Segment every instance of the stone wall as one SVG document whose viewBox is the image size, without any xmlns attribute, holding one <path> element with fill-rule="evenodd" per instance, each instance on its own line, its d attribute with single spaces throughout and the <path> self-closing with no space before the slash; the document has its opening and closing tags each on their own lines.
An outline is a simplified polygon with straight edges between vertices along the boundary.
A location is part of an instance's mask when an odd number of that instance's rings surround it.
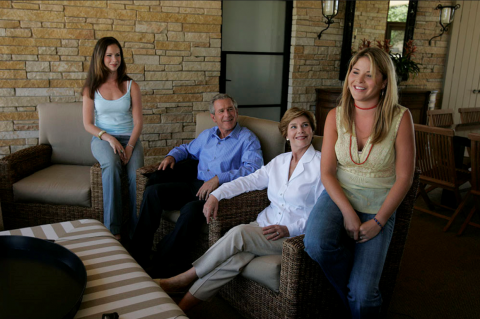
<svg viewBox="0 0 480 319">
<path fill-rule="evenodd" d="M 0 157 L 29 146 L 38 144 L 38 116 L 35 105 L 46 102 L 66 102 L 81 101 L 80 90 L 84 82 L 95 43 L 100 37 L 113 36 L 119 40 L 123 48 L 128 73 L 140 86 L 142 93 L 144 124 L 142 138 L 147 163 L 158 161 L 174 146 L 190 140 L 194 137 L 195 124 L 194 117 L 197 112 L 208 110 L 208 102 L 219 89 L 218 84 L 220 69 L 221 39 L 221 1 L 126 1 L 0 1 Z"/>
<path fill-rule="evenodd" d="M 338 87 L 343 84 L 338 79 L 340 58 L 343 35 L 345 1 L 340 1 L 339 8 L 339 13 L 334 19 L 335 23 L 331 25 L 329 29 L 323 33 L 321 39 L 317 39 L 318 33 L 326 27 L 321 8 L 321 1 L 294 1 L 289 85 L 289 106 L 296 106 L 311 110 L 315 110 L 315 87 Z M 432 46 L 428 46 L 428 40 L 432 37 L 439 34 L 440 27 L 439 22 L 439 11 L 435 9 L 438 4 L 451 5 L 454 1 L 419 1 L 414 32 L 414 42 L 417 46 L 417 53 L 414 60 L 420 63 L 421 72 L 417 77 L 401 83 L 401 87 L 441 91 L 443 85 L 450 32 L 432 41 Z M 441 92 L 437 97 L 437 108 L 441 100 Z M 364 5 L 367 1 L 360 1 L 360 5 Z"/>
<path fill-rule="evenodd" d="M 289 82 L 288 108 L 295 106 L 311 110 L 314 110 L 315 96 L 315 88 L 322 86 L 340 86 L 341 82 L 338 79 L 339 74 L 340 58 L 343 35 L 343 29 L 345 6 L 345 2 L 341 1 L 339 5 L 339 13 L 334 19 L 334 23 L 330 25 L 329 29 L 324 32 L 319 40 L 317 36 L 322 30 L 326 28 L 325 19 L 322 14 L 321 1 L 295 1 L 293 11 Z"/>
<path fill-rule="evenodd" d="M 25 147 L 38 144 L 38 118 L 36 107 L 39 103 L 81 101 L 80 90 L 85 78 L 93 48 L 98 39 L 105 36 L 115 36 L 122 43 L 129 73 L 141 86 L 144 112 L 144 128 L 142 136 L 147 164 L 160 160 L 174 146 L 191 140 L 194 136 L 194 114 L 208 109 L 208 101 L 219 89 L 221 42 L 221 1 L 26 1 L 0 1 L 0 158 Z M 322 86 L 342 86 L 338 78 L 343 32 L 345 1 L 340 1 L 339 14 L 334 18 L 335 23 L 317 39 L 318 33 L 326 27 L 321 8 L 321 1 L 294 1 L 288 99 L 289 105 L 314 110 L 315 100 L 315 88 Z M 442 90 L 450 32 L 437 39 L 429 47 L 428 40 L 439 32 L 437 1 L 419 1 L 414 38 L 418 51 L 414 60 L 422 63 L 420 76 L 402 83 L 403 87 Z M 445 6 L 453 1 L 439 1 Z"/>
<path fill-rule="evenodd" d="M 356 1 L 356 12 L 359 12 L 355 16 L 353 31 L 355 36 L 352 42 L 352 48 L 357 51 L 360 44 L 361 46 L 363 38 L 374 42 L 376 41 L 383 41 L 385 38 L 385 32 L 387 24 L 387 20 L 389 7 L 389 1 Z"/>
</svg>

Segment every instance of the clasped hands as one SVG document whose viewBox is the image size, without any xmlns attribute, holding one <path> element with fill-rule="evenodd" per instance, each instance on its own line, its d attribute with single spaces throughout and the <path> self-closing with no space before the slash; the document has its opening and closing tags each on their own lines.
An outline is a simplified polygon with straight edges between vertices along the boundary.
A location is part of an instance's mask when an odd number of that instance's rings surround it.
<svg viewBox="0 0 480 319">
<path fill-rule="evenodd" d="M 364 243 L 378 235 L 381 229 L 376 223 L 373 219 L 366 222 L 362 223 L 356 214 L 350 218 L 344 218 L 344 226 L 349 237 L 356 241 L 356 243 Z"/>
<path fill-rule="evenodd" d="M 102 135 L 102 139 L 107 141 L 113 149 L 114 153 L 119 155 L 123 165 L 126 165 L 129 161 L 132 155 L 133 149 L 132 147 L 128 147 L 124 148 L 118 140 L 114 137 L 106 133 Z"/>
</svg>

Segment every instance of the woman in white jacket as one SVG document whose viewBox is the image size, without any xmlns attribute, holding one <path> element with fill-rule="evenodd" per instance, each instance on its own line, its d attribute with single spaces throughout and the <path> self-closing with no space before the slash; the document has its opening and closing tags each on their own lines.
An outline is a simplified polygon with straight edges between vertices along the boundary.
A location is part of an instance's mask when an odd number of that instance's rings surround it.
<svg viewBox="0 0 480 319">
<path fill-rule="evenodd" d="M 254 257 L 275 254 L 281 254 L 283 242 L 286 238 L 304 234 L 305 225 L 311 210 L 323 189 L 320 176 L 320 152 L 315 150 L 311 144 L 315 127 L 315 118 L 311 112 L 294 107 L 286 112 L 279 125 L 280 132 L 290 143 L 292 152 L 281 154 L 256 172 L 223 185 L 211 193 L 204 207 L 204 214 L 208 222 L 216 217 L 219 200 L 228 199 L 245 192 L 268 188 L 268 197 L 271 202 L 269 206 L 262 211 L 254 222 L 236 226 L 229 231 L 202 256 L 194 262 L 191 269 L 177 276 L 167 279 L 156 280 L 166 292 L 180 291 L 194 283 L 187 293 L 178 304 L 185 312 L 198 303 L 211 297 L 224 285 L 234 278 Z"/>
</svg>

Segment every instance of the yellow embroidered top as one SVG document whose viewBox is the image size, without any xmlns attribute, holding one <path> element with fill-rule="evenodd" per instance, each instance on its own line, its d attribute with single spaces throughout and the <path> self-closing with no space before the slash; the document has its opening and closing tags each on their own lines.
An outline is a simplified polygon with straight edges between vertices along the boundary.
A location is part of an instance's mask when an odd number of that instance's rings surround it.
<svg viewBox="0 0 480 319">
<path fill-rule="evenodd" d="M 353 135 L 348 134 L 340 119 L 341 107 L 337 107 L 336 114 L 336 122 L 338 137 L 335 147 L 337 162 L 337 178 L 352 206 L 355 210 L 363 213 L 376 214 L 382 205 L 396 179 L 395 164 L 395 142 L 400 122 L 404 113 L 407 109 L 404 107 L 400 107 L 400 111 L 395 115 L 392 124 L 392 128 L 384 140 L 374 145 L 370 152 L 372 135 L 370 136 L 363 148 L 361 153 L 358 152 L 357 140 L 355 134 L 355 125 L 352 130 Z M 364 162 L 368 155 L 368 159 L 364 164 L 360 165 L 354 164 Z"/>
</svg>

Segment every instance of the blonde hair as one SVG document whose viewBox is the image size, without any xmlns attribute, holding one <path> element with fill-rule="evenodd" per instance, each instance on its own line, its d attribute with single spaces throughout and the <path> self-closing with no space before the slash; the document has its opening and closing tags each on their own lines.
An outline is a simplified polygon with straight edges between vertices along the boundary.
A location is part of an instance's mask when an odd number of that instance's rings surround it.
<svg viewBox="0 0 480 319">
<path fill-rule="evenodd" d="M 371 47 L 362 50 L 352 57 L 348 69 L 344 84 L 340 104 L 341 108 L 340 118 L 343 124 L 346 129 L 347 133 L 352 134 L 355 107 L 353 98 L 350 91 L 348 80 L 349 75 L 353 67 L 361 57 L 367 57 L 371 62 L 370 73 L 375 81 L 377 70 L 381 73 L 383 80 L 387 80 L 386 86 L 381 92 L 377 108 L 376 108 L 371 145 L 381 142 L 387 135 L 391 128 L 394 116 L 400 110 L 398 102 L 398 93 L 395 69 L 394 65 L 389 55 L 379 48 Z"/>
<path fill-rule="evenodd" d="M 316 126 L 316 122 L 315 117 L 312 112 L 297 107 L 293 107 L 289 109 L 288 109 L 283 116 L 278 126 L 280 132 L 285 139 L 287 137 L 288 125 L 291 121 L 299 117 L 304 116 L 308 119 L 311 126 L 313 132 L 315 132 Z"/>
</svg>

